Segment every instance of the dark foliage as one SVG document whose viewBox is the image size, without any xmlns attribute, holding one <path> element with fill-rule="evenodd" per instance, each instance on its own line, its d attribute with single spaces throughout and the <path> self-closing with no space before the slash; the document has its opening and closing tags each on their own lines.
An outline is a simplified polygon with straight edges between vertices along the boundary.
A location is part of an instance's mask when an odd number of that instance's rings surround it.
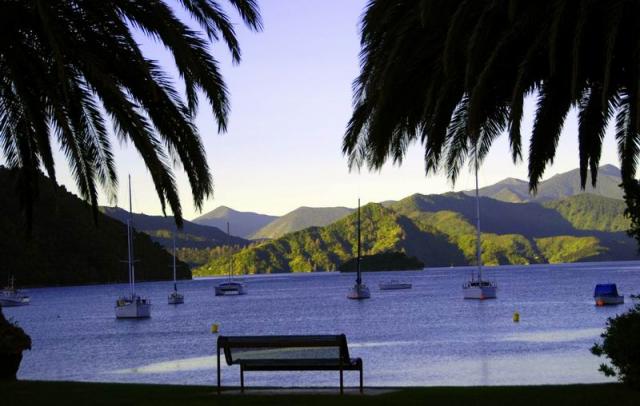
<svg viewBox="0 0 640 406">
<path fill-rule="evenodd" d="M 178 0 L 175 10 L 162 0 L 27 0 L 15 1 L 0 1 L 0 149 L 9 167 L 17 169 L 18 187 L 29 222 L 37 188 L 38 169 L 42 166 L 52 180 L 56 175 L 52 151 L 57 142 L 66 156 L 80 193 L 93 206 L 93 215 L 97 217 L 98 185 L 102 186 L 110 197 L 114 197 L 117 183 L 111 139 L 107 130 L 107 122 L 112 122 L 118 141 L 130 143 L 136 148 L 148 168 L 164 210 L 167 202 L 177 222 L 181 226 L 182 212 L 171 164 L 179 164 L 188 176 L 195 206 L 200 209 L 203 202 L 212 192 L 212 182 L 202 143 L 193 119 L 198 107 L 198 93 L 205 95 L 221 132 L 226 129 L 229 106 L 227 90 L 217 64 L 209 49 L 210 43 L 219 39 L 227 45 L 235 62 L 240 62 L 240 51 L 232 22 L 216 0 Z M 173 56 L 185 88 L 186 101 L 156 61 L 145 56 L 135 39 L 135 33 L 140 33 L 163 44 Z M 262 27 L 255 0 L 228 0 L 247 26 L 255 31 Z M 193 30 L 176 12 L 183 12 L 201 31 Z"/>
<path fill-rule="evenodd" d="M 594 355 L 601 356 L 608 358 L 612 366 L 604 364 L 600 365 L 600 370 L 607 376 L 617 376 L 619 380 L 630 385 L 640 390 L 640 345 L 638 345 L 638 340 L 640 336 L 640 303 L 634 307 L 634 308 L 623 314 L 608 319 L 606 331 L 601 335 L 604 341 L 600 344 L 594 344 L 591 350 Z"/>
<path fill-rule="evenodd" d="M 41 174 L 37 179 L 40 197 L 35 203 L 34 224 L 31 233 L 27 235 L 25 220 L 20 214 L 19 199 L 11 192 L 15 186 L 17 170 L 0 169 L 0 207 L 2 211 L 0 218 L 0 235 L 4 236 L 0 249 L 3 265 L 0 269 L 0 282 L 5 282 L 11 272 L 15 277 L 18 285 L 62 285 L 123 282 L 128 280 L 126 264 L 121 261 L 127 258 L 126 225 L 98 212 L 97 224 L 93 221 L 91 206 Z M 145 233 L 135 232 L 134 251 L 136 258 L 136 278 L 140 280 L 167 280 L 172 278 L 172 256 Z M 190 278 L 191 274 L 186 264 L 178 262 L 178 278 Z"/>
<path fill-rule="evenodd" d="M 629 200 L 639 196 L 633 191 L 640 148 L 640 73 L 638 61 L 640 38 L 636 17 L 640 12 L 640 0 L 540 1 L 482 0 L 467 1 L 421 0 L 370 0 L 363 16 L 361 28 L 361 72 L 354 84 L 354 110 L 344 138 L 343 150 L 349 157 L 351 165 L 364 165 L 378 170 L 388 159 L 401 164 L 409 144 L 417 141 L 424 145 L 426 173 L 443 168 L 454 182 L 465 160 L 476 155 L 482 161 L 496 137 L 507 130 L 514 162 L 521 159 L 522 143 L 521 125 L 524 98 L 528 95 L 537 94 L 537 106 L 529 147 L 529 188 L 535 191 L 547 165 L 553 162 L 561 130 L 570 109 L 578 109 L 579 125 L 578 131 L 581 187 L 585 187 L 589 171 L 592 185 L 596 183 L 604 133 L 609 122 L 615 125 L 623 184 Z M 630 216 L 640 216 L 634 204 L 630 204 Z"/>
</svg>

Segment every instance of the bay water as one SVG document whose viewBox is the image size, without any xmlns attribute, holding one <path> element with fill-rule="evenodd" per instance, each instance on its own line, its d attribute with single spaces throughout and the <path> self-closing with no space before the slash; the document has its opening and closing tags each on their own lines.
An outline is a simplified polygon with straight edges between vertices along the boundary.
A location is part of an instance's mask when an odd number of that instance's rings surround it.
<svg viewBox="0 0 640 406">
<path fill-rule="evenodd" d="M 222 335 L 301 334 L 346 334 L 351 356 L 363 358 L 366 386 L 501 385 L 524 385 L 604 382 L 610 380 L 596 370 L 602 361 L 589 353 L 589 348 L 599 339 L 608 318 L 625 311 L 634 305 L 628 294 L 640 294 L 640 262 L 617 262 L 548 265 L 486 267 L 486 275 L 499 284 L 497 300 L 476 301 L 462 300 L 462 286 L 474 268 L 427 268 L 421 271 L 365 273 L 364 280 L 371 290 L 371 300 L 349 301 L 346 295 L 355 278 L 354 274 L 324 273 L 245 276 L 249 294 L 235 297 L 215 297 L 214 287 L 221 277 L 178 282 L 179 289 L 185 296 L 185 304 L 176 306 L 167 305 L 167 296 L 172 288 L 172 282 L 137 283 L 137 292 L 152 300 L 152 318 L 144 320 L 118 320 L 113 316 L 116 297 L 127 292 L 127 285 L 104 285 L 29 289 L 32 301 L 29 306 L 4 309 L 5 315 L 17 321 L 32 337 L 33 349 L 24 353 L 19 379 L 188 384 L 214 384 L 216 379 L 216 335 L 211 333 L 211 325 L 216 323 Z M 253 386 L 335 386 L 338 382 L 338 372 L 255 372 L 246 374 L 246 385 Z M 617 283 L 620 293 L 625 295 L 625 305 L 611 307 L 595 307 L 592 290 L 597 283 Z M 392 279 L 413 283 L 411 290 L 380 291 L 377 283 Z M 239 385 L 239 369 L 224 365 L 222 373 L 223 385 Z M 346 385 L 357 385 L 357 373 L 346 372 Z M 515 311 L 520 313 L 520 323 L 514 323 L 512 317 Z"/>
</svg>

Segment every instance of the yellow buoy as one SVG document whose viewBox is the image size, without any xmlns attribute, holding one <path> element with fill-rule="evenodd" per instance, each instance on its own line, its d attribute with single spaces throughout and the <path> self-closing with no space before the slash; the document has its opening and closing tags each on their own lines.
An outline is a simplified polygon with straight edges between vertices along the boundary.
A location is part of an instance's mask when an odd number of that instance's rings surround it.
<svg viewBox="0 0 640 406">
<path fill-rule="evenodd" d="M 211 325 L 211 333 L 213 334 L 217 334 L 219 329 L 219 325 L 214 323 L 214 324 Z"/>
<path fill-rule="evenodd" d="M 514 312 L 513 317 L 513 322 L 517 322 L 516 323 L 520 321 L 520 316 L 519 312 L 515 311 L 517 312 Z"/>
</svg>

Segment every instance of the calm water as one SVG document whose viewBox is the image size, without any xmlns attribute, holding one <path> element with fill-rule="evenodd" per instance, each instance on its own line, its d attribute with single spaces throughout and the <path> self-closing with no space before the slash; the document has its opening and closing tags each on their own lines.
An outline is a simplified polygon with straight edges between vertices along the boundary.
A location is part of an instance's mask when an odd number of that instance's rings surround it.
<svg viewBox="0 0 640 406">
<path fill-rule="evenodd" d="M 600 361 L 589 353 L 589 348 L 598 337 L 607 318 L 631 307 L 630 293 L 640 293 L 640 262 L 490 268 L 487 273 L 499 283 L 499 299 L 492 301 L 463 301 L 461 286 L 468 274 L 469 269 L 427 269 L 421 272 L 366 274 L 365 279 L 372 291 L 372 299 L 360 302 L 347 300 L 345 296 L 353 280 L 353 275 L 321 274 L 260 276 L 247 278 L 249 294 L 241 297 L 215 297 L 213 293 L 214 279 L 181 282 L 179 287 L 185 295 L 186 303 L 177 307 L 166 305 L 166 295 L 172 285 L 167 282 L 139 284 L 139 292 L 153 299 L 152 318 L 148 320 L 115 320 L 113 308 L 115 298 L 127 288 L 123 285 L 31 289 L 32 304 L 26 307 L 5 309 L 6 315 L 18 321 L 33 338 L 33 350 L 26 353 L 19 376 L 23 379 L 208 384 L 215 383 L 215 336 L 210 333 L 211 323 L 219 323 L 222 334 L 347 334 L 352 355 L 364 359 L 366 385 L 479 385 L 597 382 L 607 380 L 596 370 Z M 247 385 L 337 385 L 337 372 L 271 373 L 247 373 Z M 598 282 L 616 282 L 627 303 L 619 307 L 595 308 L 592 297 L 593 287 Z M 413 289 L 402 291 L 378 291 L 377 282 L 391 277 L 413 282 Z M 223 368 L 223 383 L 238 385 L 238 368 Z M 346 383 L 356 385 L 358 373 L 347 373 Z M 519 325 L 511 321 L 516 308 L 522 316 Z"/>
</svg>

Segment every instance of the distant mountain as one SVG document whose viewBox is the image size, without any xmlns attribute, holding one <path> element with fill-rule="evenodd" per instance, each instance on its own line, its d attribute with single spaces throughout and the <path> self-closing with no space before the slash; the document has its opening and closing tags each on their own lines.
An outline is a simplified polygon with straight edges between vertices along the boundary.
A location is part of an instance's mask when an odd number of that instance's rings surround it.
<svg viewBox="0 0 640 406">
<path fill-rule="evenodd" d="M 638 258 L 636 243 L 620 230 L 624 228 L 620 215 L 620 201 L 584 194 L 544 205 L 537 203 L 512 203 L 481 197 L 483 264 L 518 264 L 610 260 L 629 260 Z M 475 263 L 475 199 L 462 193 L 449 193 L 442 195 L 413 195 L 384 207 L 380 204 L 368 204 L 362 208 L 362 255 L 371 255 L 392 252 L 401 252 L 411 257 L 415 257 L 427 266 L 467 265 Z M 356 226 L 356 215 L 353 213 L 325 227 L 312 227 L 285 235 L 276 239 L 255 244 L 233 254 L 232 259 L 235 269 L 250 273 L 305 272 L 316 270 L 336 270 L 342 264 L 355 256 Z M 195 275 L 207 275 L 221 273 L 228 267 L 229 255 L 210 258 L 208 263 L 194 270 Z M 593 217 L 587 214 L 593 209 Z"/>
<path fill-rule="evenodd" d="M 0 219 L 0 257 L 2 261 L 0 268 L 0 281 L 6 281 L 9 274 L 13 275 L 20 286 L 31 285 L 67 285 L 124 282 L 128 280 L 127 265 L 121 261 L 127 258 L 127 235 L 125 223 L 99 213 L 97 224 L 94 222 L 91 209 L 87 203 L 42 175 L 39 180 L 39 194 L 34 207 L 32 235 L 27 235 L 25 221 L 15 190 L 16 172 L 0 167 L 0 205 L 2 212 Z M 172 256 L 146 234 L 136 231 L 134 238 L 134 248 L 137 280 L 167 280 L 172 278 L 171 264 Z M 191 278 L 191 273 L 187 265 L 178 261 L 178 278 Z"/>
<path fill-rule="evenodd" d="M 596 188 L 591 186 L 589 181 L 584 191 L 580 187 L 580 180 L 579 169 L 573 170 L 559 174 L 539 183 L 537 194 L 533 197 L 529 193 L 528 181 L 512 178 L 508 178 L 487 187 L 480 188 L 479 195 L 513 203 L 530 201 L 541 202 L 559 199 L 585 193 L 616 199 L 623 199 L 623 193 L 620 187 L 621 179 L 620 169 L 612 165 L 604 165 L 599 168 Z M 475 191 L 465 191 L 469 195 L 473 195 Z"/>
<path fill-rule="evenodd" d="M 225 245 L 237 245 L 244 246 L 249 243 L 247 240 L 240 238 L 228 235 L 217 227 L 200 225 L 185 220 L 182 230 L 177 231 L 176 240 L 176 248 L 210 248 Z M 174 230 L 176 230 L 176 226 L 172 217 L 155 216 L 133 213 L 133 223 L 135 228 L 149 235 L 153 240 L 158 242 L 166 248 L 171 250 Z M 109 216 L 125 223 L 129 217 L 129 212 L 117 207 L 102 207 L 100 210 Z"/>
<path fill-rule="evenodd" d="M 222 230 L 226 230 L 226 223 L 229 222 L 230 226 L 231 235 L 243 238 L 249 238 L 260 229 L 279 217 L 250 212 L 243 212 L 237 211 L 225 206 L 221 206 L 213 210 L 196 218 L 192 221 L 197 224 L 216 227 Z"/>
<path fill-rule="evenodd" d="M 304 207 L 300 207 L 274 220 L 259 230 L 250 237 L 253 239 L 270 239 L 280 237 L 288 233 L 298 231 L 313 226 L 324 226 L 332 223 L 344 217 L 353 212 L 353 209 L 342 207 L 326 207 L 320 208 Z"/>
</svg>

